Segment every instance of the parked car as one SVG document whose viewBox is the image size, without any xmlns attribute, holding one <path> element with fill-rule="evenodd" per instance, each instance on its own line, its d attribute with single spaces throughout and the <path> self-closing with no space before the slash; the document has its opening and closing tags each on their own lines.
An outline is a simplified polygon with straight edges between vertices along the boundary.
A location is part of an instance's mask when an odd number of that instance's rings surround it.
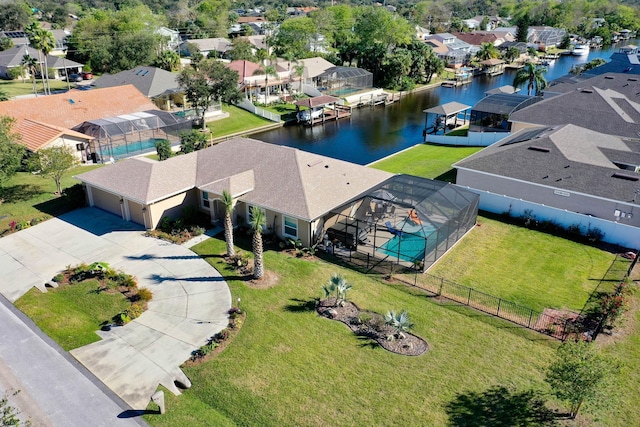
<svg viewBox="0 0 640 427">
<path fill-rule="evenodd" d="M 93 79 L 94 76 L 93 75 L 91 72 L 81 72 L 80 75 L 84 80 L 88 80 Z"/>
<path fill-rule="evenodd" d="M 83 79 L 81 75 L 77 74 L 71 74 L 67 76 L 67 81 L 72 82 L 81 82 Z"/>
</svg>

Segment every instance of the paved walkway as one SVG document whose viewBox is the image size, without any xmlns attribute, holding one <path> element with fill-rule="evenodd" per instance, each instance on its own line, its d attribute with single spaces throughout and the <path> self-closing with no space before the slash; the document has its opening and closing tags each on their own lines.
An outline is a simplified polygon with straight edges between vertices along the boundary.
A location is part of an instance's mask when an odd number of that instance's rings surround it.
<svg viewBox="0 0 640 427">
<path fill-rule="evenodd" d="M 178 366 L 189 358 L 192 351 L 204 344 L 209 337 L 227 326 L 227 310 L 231 307 L 231 295 L 226 283 L 214 268 L 185 247 L 142 236 L 142 230 L 134 224 L 122 221 L 115 216 L 94 208 L 84 208 L 0 239 L 0 270 L 4 275 L 0 283 L 0 293 L 13 302 L 33 286 L 45 291 L 44 284 L 67 265 L 103 261 L 138 278 L 139 286 L 151 289 L 154 295 L 148 309 L 141 317 L 122 327 L 116 327 L 108 332 L 97 331 L 103 340 L 71 351 L 72 355 L 134 409 L 144 409 L 159 383 L 178 394 L 174 381 L 189 383 Z"/>
</svg>

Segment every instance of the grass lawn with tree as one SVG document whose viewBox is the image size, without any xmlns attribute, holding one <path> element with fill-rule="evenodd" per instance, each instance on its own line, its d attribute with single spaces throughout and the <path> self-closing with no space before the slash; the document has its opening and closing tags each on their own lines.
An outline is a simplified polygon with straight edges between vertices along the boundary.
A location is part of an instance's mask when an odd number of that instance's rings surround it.
<svg viewBox="0 0 640 427">
<path fill-rule="evenodd" d="M 56 195 L 56 185 L 54 180 L 41 177 L 28 172 L 19 172 L 9 180 L 5 188 L 5 201 L 0 206 L 0 236 L 5 235 L 10 228 L 10 223 L 14 221 L 18 223 L 22 221 L 29 221 L 34 218 L 45 219 L 59 215 L 71 209 L 64 198 Z M 65 172 L 62 179 L 62 189 L 67 188 L 80 183 L 72 176 L 103 166 L 101 165 L 87 165 L 73 168 Z"/>
<path fill-rule="evenodd" d="M 16 80 L 0 80 L 0 90 L 4 91 L 10 98 L 23 95 L 33 95 L 33 85 L 32 81 L 27 79 L 23 82 L 21 78 Z M 59 80 L 50 79 L 50 86 L 52 91 L 63 90 L 67 90 L 68 88 L 67 82 Z M 39 95 L 42 95 L 42 81 L 38 78 L 36 81 L 36 89 Z M 73 89 L 74 85 L 72 82 L 71 86 Z"/>
<path fill-rule="evenodd" d="M 321 260 L 309 261 L 269 250 L 264 253 L 266 267 L 281 279 L 270 289 L 253 289 L 221 260 L 226 247 L 223 240 L 209 239 L 193 249 L 221 272 L 230 285 L 234 299 L 241 297 L 241 308 L 247 312 L 246 321 L 235 341 L 215 358 L 198 366 L 184 368 L 194 387 L 177 398 L 167 394 L 169 409 L 164 416 L 146 415 L 146 420 L 153 426 L 209 425 L 208 414 L 224 417 L 240 425 L 385 425 L 448 425 L 448 405 L 470 398 L 467 410 L 478 410 L 475 399 L 497 386 L 504 386 L 513 394 L 534 390 L 549 391 L 543 380 L 544 372 L 559 342 L 498 319 L 446 301 L 438 301 L 417 289 L 382 280 L 379 276 L 364 275 Z M 429 341 L 430 350 L 420 357 L 403 357 L 384 350 L 367 339 L 355 336 L 345 325 L 322 318 L 316 314 L 314 303 L 332 273 L 342 273 L 353 286 L 348 298 L 361 308 L 383 313 L 389 310 L 407 309 L 415 326 L 413 332 Z M 511 262 L 492 266 L 493 253 L 483 252 L 477 255 L 485 267 L 486 275 L 519 276 L 522 257 L 536 257 L 547 242 L 543 239 L 537 244 L 533 239 L 523 253 L 507 252 Z M 621 422 L 614 417 L 617 409 L 629 414 L 632 407 L 601 409 L 595 415 L 612 426 L 640 422 L 640 414 Z M 518 413 L 524 403 L 505 395 L 502 417 Z M 568 242 L 564 251 L 583 254 L 583 250 Z M 250 257 L 249 239 L 243 238 L 239 244 Z M 595 264 L 590 274 L 604 276 L 607 266 L 599 272 Z M 615 352 L 625 357 L 636 349 L 626 348 Z M 640 397 L 640 391 L 634 390 L 628 403 Z M 559 402 L 551 402 L 553 408 L 560 408 Z M 194 417 L 193 410 L 203 411 Z"/>
</svg>

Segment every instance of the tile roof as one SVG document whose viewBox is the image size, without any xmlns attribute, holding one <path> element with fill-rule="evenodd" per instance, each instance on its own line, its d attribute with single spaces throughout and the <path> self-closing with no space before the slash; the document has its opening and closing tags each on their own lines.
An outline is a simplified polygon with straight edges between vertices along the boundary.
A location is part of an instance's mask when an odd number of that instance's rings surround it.
<svg viewBox="0 0 640 427">
<path fill-rule="evenodd" d="M 166 92 L 177 91 L 181 90 L 177 81 L 178 75 L 156 67 L 141 66 L 133 69 L 123 71 L 112 75 L 108 74 L 103 75 L 95 81 L 94 86 L 98 88 L 106 88 L 127 85 L 134 85 L 141 93 L 150 98 L 156 97 Z"/>
<path fill-rule="evenodd" d="M 532 133 L 532 138 L 520 138 L 527 130 L 519 132 L 455 164 L 453 167 L 472 170 L 551 187 L 621 201 L 631 201 L 638 186 L 638 182 L 614 177 L 617 172 L 640 178 L 640 173 L 621 169 L 613 163 L 622 158 L 640 165 L 640 142 L 627 140 L 569 124 L 562 126 L 549 128 L 541 127 L 542 132 Z"/>
<path fill-rule="evenodd" d="M 566 92 L 549 98 L 513 113 L 509 117 L 509 121 L 550 126 L 570 123 L 582 127 L 606 134 L 632 138 L 638 138 L 640 129 L 640 77 L 623 74 L 608 73 L 591 79 L 579 81 L 572 86 L 570 82 L 564 89 L 555 85 L 552 90 L 566 90 Z"/>
<path fill-rule="evenodd" d="M 13 130 L 21 135 L 21 142 L 31 151 L 36 151 L 44 147 L 56 139 L 62 136 L 67 136 L 88 141 L 94 139 L 93 137 L 74 131 L 56 126 L 50 125 L 27 119 L 23 119 Z"/>
<path fill-rule="evenodd" d="M 456 32 L 452 34 L 459 39 L 469 44 L 477 46 L 481 46 L 481 44 L 487 42 L 493 44 L 498 40 L 498 35 L 488 32 L 476 32 L 466 33 Z"/>
<path fill-rule="evenodd" d="M 206 38 L 204 39 L 191 39 L 186 41 L 185 43 L 192 43 L 198 46 L 199 50 L 203 52 L 215 51 L 224 53 L 232 47 L 231 41 L 225 38 Z"/>
<path fill-rule="evenodd" d="M 309 221 L 318 217 L 362 194 L 374 186 L 393 176 L 389 173 L 339 160 L 302 151 L 289 147 L 271 144 L 247 138 L 235 138 L 209 148 L 185 155 L 174 157 L 163 162 L 153 162 L 143 158 L 131 158 L 79 175 L 80 180 L 95 186 L 144 203 L 152 203 L 191 188 L 218 189 L 227 183 L 239 191 L 247 190 L 251 183 L 250 170 L 256 187 L 239 198 L 243 201 Z"/>
<path fill-rule="evenodd" d="M 158 109 L 153 103 L 132 85 L 123 86 L 85 91 L 73 90 L 65 93 L 6 101 L 0 103 L 0 115 L 14 117 L 19 125 L 22 120 L 26 119 L 70 129 L 80 125 L 85 121 L 143 111 Z"/>
<path fill-rule="evenodd" d="M 230 69 L 238 72 L 238 83 L 241 83 L 248 77 L 254 76 L 256 71 L 261 70 L 260 65 L 250 61 L 242 60 L 236 60 L 224 65 Z"/>
</svg>

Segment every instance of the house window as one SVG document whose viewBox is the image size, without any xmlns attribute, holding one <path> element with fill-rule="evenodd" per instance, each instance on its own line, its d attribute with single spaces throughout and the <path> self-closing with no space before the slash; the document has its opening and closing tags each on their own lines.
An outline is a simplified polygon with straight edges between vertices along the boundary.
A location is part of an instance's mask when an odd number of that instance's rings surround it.
<svg viewBox="0 0 640 427">
<path fill-rule="evenodd" d="M 283 217 L 284 225 L 284 234 L 290 237 L 297 238 L 298 236 L 298 224 L 297 219 L 285 216 Z"/>
<path fill-rule="evenodd" d="M 203 191 L 202 194 L 202 207 L 206 209 L 209 209 L 210 207 L 210 203 L 208 193 Z"/>
</svg>

